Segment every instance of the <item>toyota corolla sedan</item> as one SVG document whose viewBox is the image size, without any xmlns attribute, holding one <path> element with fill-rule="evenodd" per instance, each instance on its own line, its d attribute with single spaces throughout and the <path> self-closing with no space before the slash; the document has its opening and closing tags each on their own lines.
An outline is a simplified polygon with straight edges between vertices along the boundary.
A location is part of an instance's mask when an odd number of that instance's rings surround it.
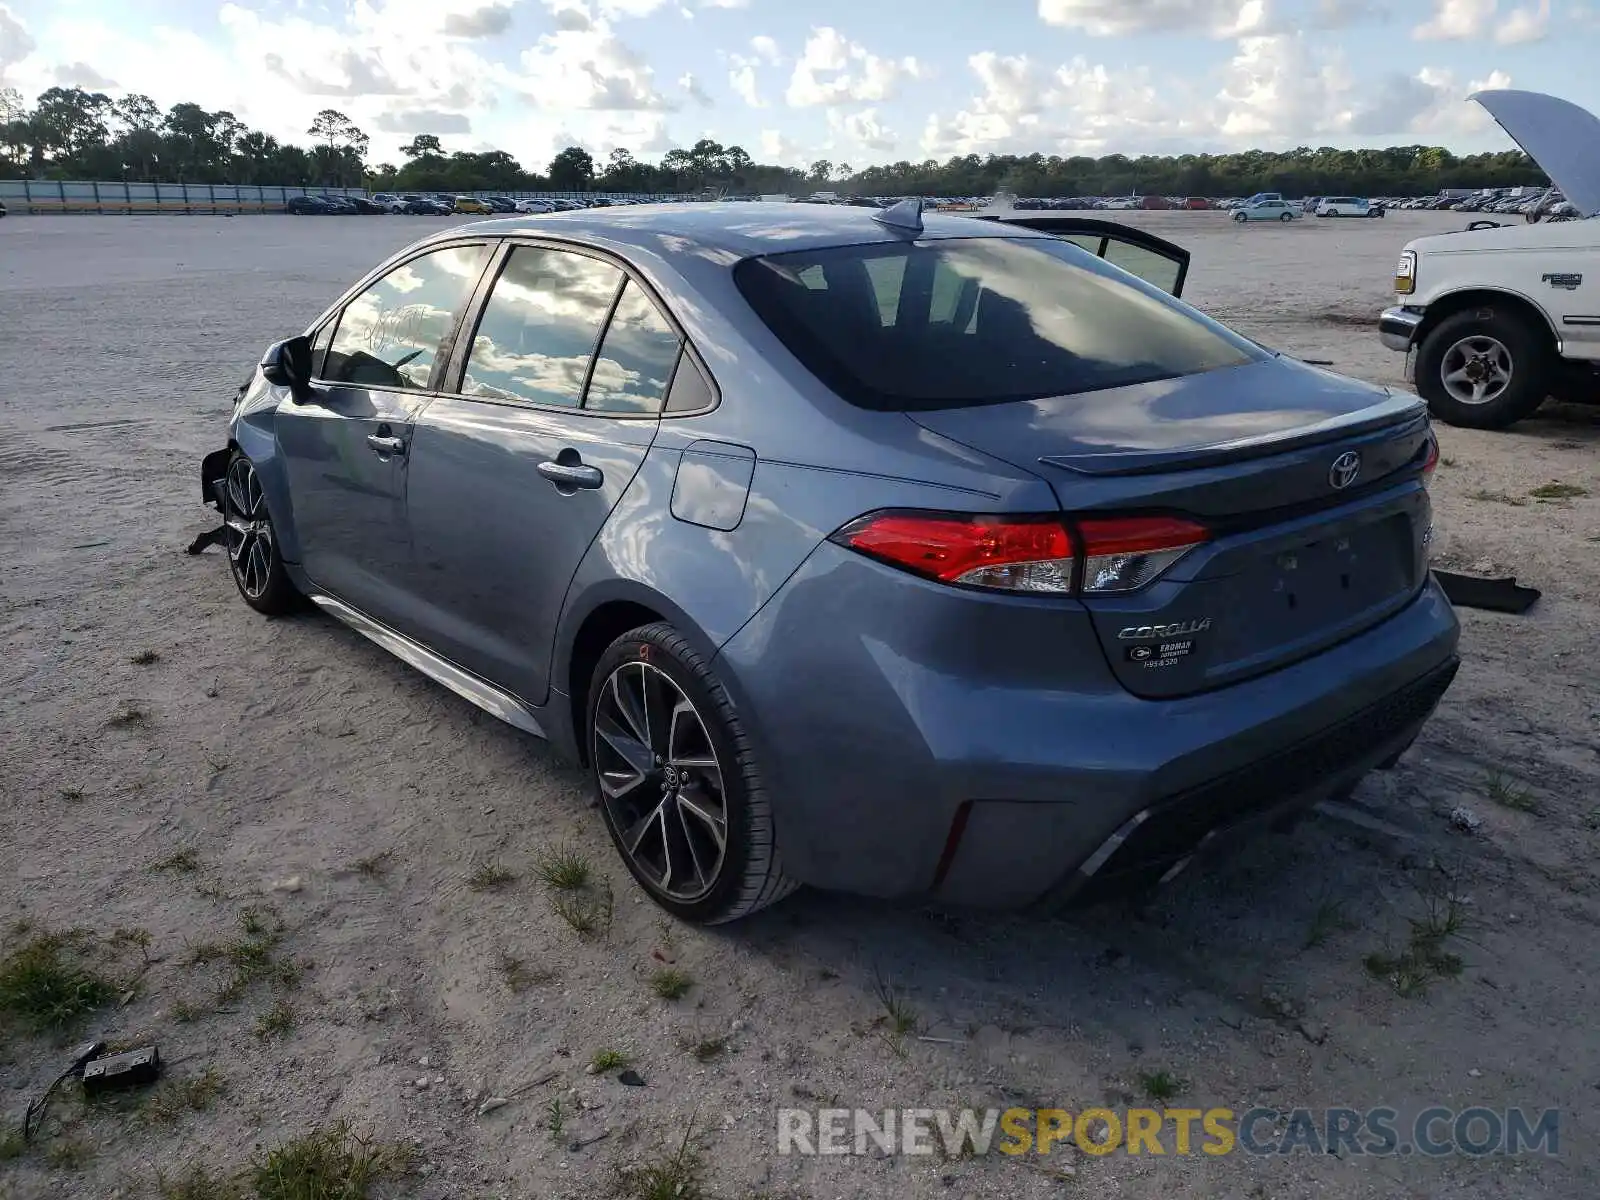
<svg viewBox="0 0 1600 1200">
<path fill-rule="evenodd" d="M 886 209 L 801 205 L 635 206 L 478 222 L 423 239 L 372 270 L 297 336 L 271 346 L 240 391 L 225 441 L 202 465 L 203 496 L 221 509 L 231 573 L 246 604 L 270 616 L 309 600 L 457 693 L 583 764 L 620 857 L 645 891 L 681 919 L 718 923 L 755 911 L 801 885 L 981 906 L 1059 905 L 1162 880 L 1237 833 L 1287 818 L 1398 761 L 1457 670 L 1455 615 L 1427 570 L 1435 442 L 1420 400 L 1295 362 L 1231 332 L 1173 297 L 1188 261 L 1156 270 L 1171 244 L 1107 221 L 1019 223 L 922 214 L 914 200 Z"/>
</svg>

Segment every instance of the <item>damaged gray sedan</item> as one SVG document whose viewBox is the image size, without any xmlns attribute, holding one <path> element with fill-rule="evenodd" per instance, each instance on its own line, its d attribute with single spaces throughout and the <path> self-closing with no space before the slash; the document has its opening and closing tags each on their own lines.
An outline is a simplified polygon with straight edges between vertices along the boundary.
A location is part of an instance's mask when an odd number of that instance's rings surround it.
<svg viewBox="0 0 1600 1200">
<path fill-rule="evenodd" d="M 1188 255 L 1113 222 L 925 216 L 910 202 L 885 210 L 799 205 L 642 206 L 517 218 L 453 228 L 415 244 L 369 273 L 299 335 L 271 347 L 239 395 L 224 444 L 203 463 L 203 495 L 223 511 L 228 559 L 244 602 L 270 616 L 309 600 L 462 696 L 584 765 L 622 861 L 658 904 L 692 922 L 724 921 L 753 912 L 801 885 L 995 907 L 1080 901 L 1171 877 L 1205 849 L 1352 787 L 1369 769 L 1391 766 L 1413 740 L 1456 672 L 1457 621 L 1428 570 L 1429 476 L 1438 452 L 1420 401 L 1276 356 L 1177 300 Z"/>
</svg>

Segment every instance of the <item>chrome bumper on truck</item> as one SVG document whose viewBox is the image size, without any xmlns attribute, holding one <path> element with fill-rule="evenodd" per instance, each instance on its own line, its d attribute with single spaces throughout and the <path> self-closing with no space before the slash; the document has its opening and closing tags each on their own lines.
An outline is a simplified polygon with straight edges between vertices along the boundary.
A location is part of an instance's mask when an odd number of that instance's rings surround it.
<svg viewBox="0 0 1600 1200">
<path fill-rule="evenodd" d="M 1402 306 L 1386 308 L 1379 317 L 1379 338 L 1386 347 L 1397 352 L 1404 352 L 1410 349 L 1416 331 L 1424 318 L 1424 309 Z"/>
</svg>

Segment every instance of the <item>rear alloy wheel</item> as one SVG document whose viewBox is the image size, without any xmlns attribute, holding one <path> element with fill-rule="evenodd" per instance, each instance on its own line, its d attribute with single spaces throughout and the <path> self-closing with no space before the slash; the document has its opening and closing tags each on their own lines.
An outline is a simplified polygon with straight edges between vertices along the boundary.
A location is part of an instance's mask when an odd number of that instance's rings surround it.
<svg viewBox="0 0 1600 1200">
<path fill-rule="evenodd" d="M 705 662 L 673 627 L 660 623 L 633 630 L 612 643 L 595 670 L 588 699 L 589 758 L 607 828 L 628 869 L 658 904 L 682 919 L 703 925 L 740 918 L 784 897 L 798 885 L 784 875 L 775 842 L 772 816 L 750 746 L 726 693 Z"/>
<path fill-rule="evenodd" d="M 1415 369 L 1416 387 L 1436 416 L 1450 424 L 1481 429 L 1503 428 L 1533 413 L 1548 395 L 1552 382 L 1554 354 L 1547 335 L 1514 310 L 1483 308 L 1460 312 L 1442 321 L 1426 335 L 1419 347 Z"/>
<path fill-rule="evenodd" d="M 237 450 L 229 461 L 223 492 L 224 543 L 227 550 L 232 576 L 242 597 L 252 608 L 266 615 L 282 615 L 295 608 L 297 593 L 284 568 L 260 480 L 249 458 Z"/>
</svg>

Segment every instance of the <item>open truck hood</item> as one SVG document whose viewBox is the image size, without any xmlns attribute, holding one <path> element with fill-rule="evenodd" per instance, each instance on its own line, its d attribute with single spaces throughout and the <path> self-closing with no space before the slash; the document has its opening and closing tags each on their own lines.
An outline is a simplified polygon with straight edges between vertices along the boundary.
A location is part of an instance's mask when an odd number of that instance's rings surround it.
<svg viewBox="0 0 1600 1200">
<path fill-rule="evenodd" d="M 1482 105 L 1518 145 L 1530 156 L 1584 217 L 1600 214 L 1600 118 L 1571 102 L 1541 93 L 1517 90 L 1489 90 L 1476 93 L 1470 98 Z"/>
</svg>

